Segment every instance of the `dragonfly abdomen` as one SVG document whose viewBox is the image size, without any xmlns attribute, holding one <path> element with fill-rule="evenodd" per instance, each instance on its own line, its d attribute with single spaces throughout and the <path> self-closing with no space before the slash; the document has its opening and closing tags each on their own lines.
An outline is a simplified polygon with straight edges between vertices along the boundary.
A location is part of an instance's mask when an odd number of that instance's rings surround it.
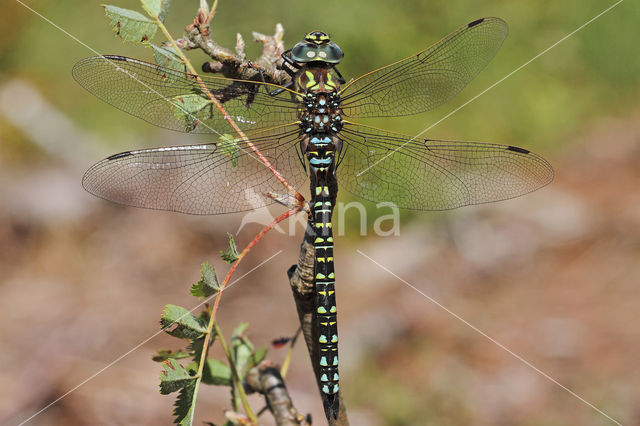
<svg viewBox="0 0 640 426">
<path fill-rule="evenodd" d="M 316 319 L 319 355 L 320 389 L 322 393 L 326 418 L 337 418 L 339 409 L 338 338 L 333 249 L 332 214 L 337 194 L 337 186 L 335 173 L 342 142 L 338 135 L 342 125 L 338 82 L 332 79 L 330 68 L 323 66 L 317 67 L 303 67 L 298 73 L 297 84 L 300 91 L 304 93 L 300 103 L 298 116 L 300 124 L 301 138 L 301 146 L 308 160 L 311 184 L 311 203 L 313 218 L 312 224 L 314 233 L 313 242 L 315 250 L 314 269 L 314 277 L 316 293 Z"/>
<path fill-rule="evenodd" d="M 335 189 L 334 163 L 335 155 L 333 139 L 327 134 L 310 136 L 307 154 L 311 174 L 312 192 L 311 204 L 312 208 L 314 237 L 313 244 L 315 249 L 314 270 L 314 276 L 316 292 L 316 317 L 319 354 L 320 387 L 323 395 L 324 406 L 327 417 L 337 417 L 339 405 L 337 394 L 339 390 L 337 310 L 335 296 L 335 280 L 333 250 L 332 215 L 335 199 Z"/>
</svg>

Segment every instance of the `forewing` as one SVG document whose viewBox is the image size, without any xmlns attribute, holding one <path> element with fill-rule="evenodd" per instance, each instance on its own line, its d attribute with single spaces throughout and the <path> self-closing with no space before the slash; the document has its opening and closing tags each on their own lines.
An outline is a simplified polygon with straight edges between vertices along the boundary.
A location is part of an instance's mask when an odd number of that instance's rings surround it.
<svg viewBox="0 0 640 426">
<path fill-rule="evenodd" d="M 159 127 L 190 133 L 220 133 L 229 132 L 230 126 L 223 116 L 213 104 L 201 86 L 191 74 L 170 69 L 135 59 L 119 56 L 99 56 L 83 59 L 74 66 L 72 73 L 77 82 L 94 95 L 109 104 Z M 205 85 L 220 102 L 230 117 L 244 130 L 256 130 L 268 128 L 296 121 L 296 104 L 288 91 L 276 96 L 270 96 L 267 92 L 281 87 L 260 82 L 252 82 L 207 76 L 202 76 Z"/>
<path fill-rule="evenodd" d="M 272 199 L 264 197 L 264 192 L 286 193 L 285 189 L 269 170 L 245 144 L 229 140 L 216 144 L 177 146 L 129 151 L 114 155 L 99 162 L 88 170 L 83 179 L 83 187 L 91 193 L 102 198 L 122 204 L 138 207 L 202 215 L 228 213 L 254 209 L 273 203 Z M 297 153 L 298 126 L 289 126 L 288 131 L 270 132 L 250 138 L 257 148 L 294 187 L 300 188 L 307 178 Z"/>
<path fill-rule="evenodd" d="M 508 30 L 507 24 L 499 18 L 484 18 L 468 24 L 460 28 L 429 48 L 403 60 L 363 75 L 346 86 L 342 92 L 342 106 L 345 117 L 375 117 L 409 115 L 431 110 L 453 98 L 491 61 L 507 36 Z"/>
<path fill-rule="evenodd" d="M 553 170 L 550 164 L 541 157 L 527 150 L 507 145 L 425 139 L 412 139 L 408 136 L 391 133 L 360 125 L 349 125 L 344 127 L 342 134 L 343 144 L 338 171 L 338 181 L 341 186 L 358 196 L 376 202 L 391 202 L 402 208 L 425 210 L 444 210 L 468 205 L 485 203 L 513 198 L 533 191 L 549 183 L 553 178 Z"/>
</svg>

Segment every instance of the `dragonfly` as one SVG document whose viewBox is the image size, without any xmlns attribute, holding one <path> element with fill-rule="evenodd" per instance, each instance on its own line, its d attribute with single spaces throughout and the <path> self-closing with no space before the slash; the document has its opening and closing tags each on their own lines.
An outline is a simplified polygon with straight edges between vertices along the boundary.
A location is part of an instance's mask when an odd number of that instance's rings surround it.
<svg viewBox="0 0 640 426">
<path fill-rule="evenodd" d="M 337 418 L 339 409 L 338 337 L 332 216 L 339 187 L 367 200 L 390 202 L 401 208 L 423 210 L 443 210 L 513 198 L 541 188 L 553 180 L 553 169 L 546 160 L 526 149 L 510 145 L 420 138 L 395 133 L 358 123 L 357 119 L 413 115 L 434 109 L 456 96 L 494 57 L 508 34 L 508 26 L 502 19 L 490 17 L 472 21 L 418 53 L 346 82 L 337 68 L 345 54 L 325 32 L 313 31 L 284 53 L 282 67 L 291 77 L 291 81 L 280 85 L 263 80 L 236 80 L 215 75 L 202 76 L 207 91 L 189 73 L 122 56 L 100 56 L 83 59 L 73 67 L 73 76 L 86 90 L 113 106 L 159 127 L 188 133 L 220 135 L 229 128 L 224 116 L 214 107 L 209 96 L 213 95 L 271 165 L 297 189 L 310 183 L 310 221 L 315 257 L 314 264 L 317 336 L 319 349 L 319 385 L 327 418 Z M 275 202 L 265 195 L 282 190 L 279 182 L 243 139 L 223 136 L 213 143 L 131 150 L 110 156 L 92 166 L 83 177 L 83 187 L 94 195 L 125 205 L 200 215 L 211 215 L 244 211 Z"/>
</svg>

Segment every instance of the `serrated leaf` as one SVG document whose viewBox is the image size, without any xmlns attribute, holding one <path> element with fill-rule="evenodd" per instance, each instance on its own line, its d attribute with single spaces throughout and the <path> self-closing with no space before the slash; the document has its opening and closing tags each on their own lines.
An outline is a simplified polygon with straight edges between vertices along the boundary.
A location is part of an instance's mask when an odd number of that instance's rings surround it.
<svg viewBox="0 0 640 426">
<path fill-rule="evenodd" d="M 179 76 L 186 72 L 186 69 L 180 57 L 172 46 L 157 46 L 150 42 L 146 44 L 152 48 L 155 63 L 160 66 L 176 72 L 174 73 L 167 73 L 162 70 L 158 69 L 161 76 L 165 81 L 168 84 L 175 82 Z"/>
<path fill-rule="evenodd" d="M 175 337 L 191 339 L 196 339 L 206 333 L 207 329 L 199 322 L 197 318 L 190 313 L 186 308 L 170 304 L 166 306 L 161 318 L 161 324 L 165 332 Z"/>
<path fill-rule="evenodd" d="M 223 154 L 227 155 L 231 158 L 232 168 L 234 170 L 237 166 L 239 154 L 239 140 L 228 134 L 223 134 L 220 139 L 218 146 Z"/>
<path fill-rule="evenodd" d="M 170 0 L 141 0 L 141 5 L 144 10 L 153 18 L 158 17 L 160 21 L 164 21 L 168 12 L 170 5 Z"/>
<path fill-rule="evenodd" d="M 109 5 L 103 5 L 106 14 L 115 33 L 126 41 L 137 43 L 145 42 L 153 38 L 157 30 L 156 23 L 138 12 Z"/>
<path fill-rule="evenodd" d="M 193 421 L 193 417 L 195 409 L 195 380 L 193 383 L 189 383 L 181 389 L 174 404 L 173 414 L 176 416 L 174 420 L 175 423 L 182 426 L 191 426 Z"/>
<path fill-rule="evenodd" d="M 168 14 L 171 4 L 171 0 L 162 0 L 162 3 L 160 12 L 158 16 L 159 20 L 163 22 Z"/>
<path fill-rule="evenodd" d="M 140 0 L 141 5 L 142 7 L 148 15 L 152 18 L 157 18 L 161 10 L 161 0 Z"/>
<path fill-rule="evenodd" d="M 229 243 L 229 247 L 227 251 L 220 251 L 221 256 L 224 261 L 230 264 L 236 261 L 239 257 L 236 244 L 232 234 L 228 233 Z"/>
<path fill-rule="evenodd" d="M 185 124 L 185 132 L 191 132 L 196 128 L 199 122 L 198 114 L 208 107 L 211 108 L 212 104 L 210 100 L 196 93 L 191 93 L 189 94 L 179 95 L 172 98 L 173 110 L 174 115 L 179 119 L 183 120 Z M 208 118 L 211 114 L 205 111 L 205 114 Z"/>
<path fill-rule="evenodd" d="M 191 286 L 190 292 L 193 296 L 205 299 L 216 293 L 220 290 L 220 284 L 217 277 L 215 269 L 212 265 L 207 262 L 202 264 L 201 280 Z"/>
<path fill-rule="evenodd" d="M 175 352 L 168 350 L 164 349 L 162 350 L 158 350 L 152 358 L 153 361 L 160 362 L 166 361 L 168 359 L 181 359 L 186 358 L 191 356 L 191 354 L 180 350 Z"/>
<path fill-rule="evenodd" d="M 178 390 L 190 383 L 195 382 L 196 378 L 191 375 L 188 370 L 183 367 L 177 360 L 169 359 L 162 363 L 162 369 L 160 376 L 160 394 L 168 394 Z"/>
<path fill-rule="evenodd" d="M 193 360 L 200 360 L 203 346 L 204 342 L 204 337 L 200 337 L 200 338 L 192 340 L 190 342 L 187 347 L 187 349 L 191 355 Z"/>
<path fill-rule="evenodd" d="M 221 386 L 230 386 L 232 382 L 232 370 L 227 364 L 219 360 L 211 358 L 208 358 L 203 369 L 203 374 L 202 381 L 207 384 Z"/>
</svg>

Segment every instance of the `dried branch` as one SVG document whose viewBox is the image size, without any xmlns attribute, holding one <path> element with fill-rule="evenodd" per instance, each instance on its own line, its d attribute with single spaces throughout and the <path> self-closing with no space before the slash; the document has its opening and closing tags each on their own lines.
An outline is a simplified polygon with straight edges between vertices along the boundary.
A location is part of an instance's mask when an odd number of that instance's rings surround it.
<svg viewBox="0 0 640 426">
<path fill-rule="evenodd" d="M 307 417 L 296 410 L 292 402 L 278 368 L 270 361 L 265 360 L 248 372 L 245 379 L 248 393 L 257 392 L 265 396 L 266 403 L 275 418 L 277 426 L 290 425 L 305 426 L 311 424 Z"/>
<path fill-rule="evenodd" d="M 314 279 L 314 260 L 315 250 L 311 242 L 315 234 L 309 221 L 306 234 L 301 246 L 298 263 L 297 265 L 292 265 L 287 272 L 289 279 L 300 322 L 305 340 L 310 356 L 319 390 L 321 386 L 319 364 L 319 353 L 317 325 L 315 319 L 315 314 L 316 308 L 315 304 Z M 341 426 L 346 426 L 349 424 L 347 416 L 346 407 L 342 398 L 341 390 L 338 395 L 340 402 L 338 420 L 330 419 L 330 425 Z"/>
<path fill-rule="evenodd" d="M 255 81 L 262 81 L 262 77 L 268 83 L 283 85 L 291 80 L 290 76 L 281 69 L 283 60 L 281 56 L 284 51 L 283 37 L 284 30 L 281 24 L 277 24 L 274 35 L 270 36 L 255 32 L 253 34 L 254 41 L 263 44 L 261 55 L 254 61 L 247 61 L 244 51 L 245 45 L 244 39 L 238 33 L 235 49 L 235 53 L 229 49 L 221 46 L 212 39 L 209 30 L 203 30 L 203 25 L 196 23 L 197 19 L 185 28 L 185 38 L 179 40 L 179 44 L 184 50 L 200 49 L 213 59 L 203 65 L 203 72 L 219 73 L 228 78 Z"/>
</svg>

